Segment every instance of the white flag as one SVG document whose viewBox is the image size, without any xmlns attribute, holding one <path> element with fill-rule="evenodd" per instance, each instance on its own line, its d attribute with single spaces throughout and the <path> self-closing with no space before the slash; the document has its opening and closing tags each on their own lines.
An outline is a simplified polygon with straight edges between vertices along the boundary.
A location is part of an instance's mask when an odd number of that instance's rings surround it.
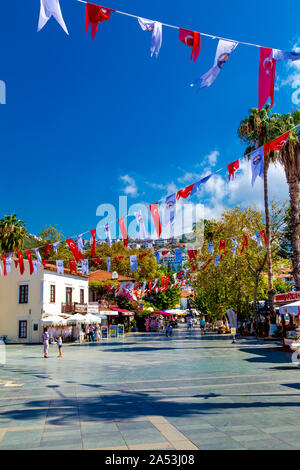
<svg viewBox="0 0 300 470">
<path fill-rule="evenodd" d="M 35 251 L 38 263 L 41 265 L 42 265 L 42 260 L 38 249 L 36 248 L 35 247 Z"/>
<path fill-rule="evenodd" d="M 34 273 L 32 274 L 36 275 L 38 271 L 38 262 L 35 260 L 33 260 Z"/>
<path fill-rule="evenodd" d="M 152 31 L 151 46 L 151 58 L 155 52 L 156 57 L 158 56 L 162 43 L 162 23 L 142 18 L 138 18 L 138 21 L 143 31 Z"/>
<path fill-rule="evenodd" d="M 89 263 L 88 259 L 83 259 L 85 260 L 81 260 L 82 270 L 82 274 L 89 274 Z"/>
<path fill-rule="evenodd" d="M 38 31 L 40 31 L 45 25 L 51 17 L 52 16 L 53 16 L 67 34 L 69 34 L 62 15 L 59 0 L 40 0 L 40 13 L 38 27 Z"/>
<path fill-rule="evenodd" d="M 6 262 L 6 268 L 7 274 L 8 276 L 11 272 L 12 257 L 12 253 L 11 253 L 9 254 L 8 254 Z"/>
<path fill-rule="evenodd" d="M 56 260 L 57 271 L 57 275 L 58 274 L 64 275 L 64 271 L 63 260 Z"/>
<path fill-rule="evenodd" d="M 53 248 L 55 253 L 57 253 L 57 250 L 60 243 L 60 241 L 53 243 Z"/>
</svg>

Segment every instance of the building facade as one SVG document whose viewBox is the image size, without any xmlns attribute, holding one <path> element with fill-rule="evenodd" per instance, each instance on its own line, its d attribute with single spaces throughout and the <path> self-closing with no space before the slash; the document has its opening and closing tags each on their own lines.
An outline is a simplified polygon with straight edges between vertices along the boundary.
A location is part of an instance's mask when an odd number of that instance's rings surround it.
<svg viewBox="0 0 300 470">
<path fill-rule="evenodd" d="M 74 313 L 87 311 L 88 293 L 88 277 L 79 273 L 77 274 L 70 274 L 69 270 L 65 269 L 65 275 L 58 275 L 55 266 L 51 265 L 42 266 L 38 266 L 36 274 L 30 275 L 28 261 L 24 260 L 25 272 L 21 275 L 19 269 L 15 267 L 13 262 L 11 266 L 11 273 L 7 276 L 0 276 L 0 336 L 7 336 L 8 342 L 23 343 L 40 343 L 42 340 L 42 328 L 41 319 L 43 315 L 55 315 L 63 313 Z"/>
</svg>

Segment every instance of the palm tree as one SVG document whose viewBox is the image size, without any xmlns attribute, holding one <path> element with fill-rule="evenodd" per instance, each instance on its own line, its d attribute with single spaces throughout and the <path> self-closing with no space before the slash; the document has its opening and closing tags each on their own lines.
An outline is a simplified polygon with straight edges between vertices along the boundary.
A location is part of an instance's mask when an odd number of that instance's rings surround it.
<svg viewBox="0 0 300 470">
<path fill-rule="evenodd" d="M 277 154 L 277 160 L 281 163 L 284 168 L 287 182 L 289 187 L 291 226 L 291 240 L 293 255 L 293 274 L 296 290 L 300 290 L 300 223 L 299 200 L 300 172 L 300 142 L 299 133 L 295 128 L 290 134 L 288 141 Z M 300 112 L 299 110 L 291 114 L 285 114 L 277 118 L 275 127 L 278 136 L 279 135 L 286 132 L 300 123 Z"/>
<path fill-rule="evenodd" d="M 248 144 L 245 154 L 246 156 L 253 150 L 263 145 L 277 136 L 276 133 L 276 120 L 281 116 L 278 114 L 271 114 L 271 109 L 269 105 L 267 105 L 259 111 L 257 108 L 252 108 L 248 117 L 241 121 L 238 130 L 238 135 L 242 141 Z M 271 316 L 274 316 L 274 298 L 275 292 L 273 288 L 273 275 L 271 249 L 271 231 L 268 190 L 268 171 L 271 159 L 274 158 L 274 152 L 272 152 L 265 158 L 264 171 L 264 195 L 265 217 L 266 230 L 267 248 L 268 274 L 268 295 L 270 312 Z"/>
<path fill-rule="evenodd" d="M 4 215 L 4 219 L 0 219 L 0 236 L 1 250 L 6 253 L 9 252 L 14 252 L 22 250 L 23 246 L 24 239 L 26 235 L 25 223 L 22 220 L 18 219 L 16 213 L 11 215 Z"/>
</svg>

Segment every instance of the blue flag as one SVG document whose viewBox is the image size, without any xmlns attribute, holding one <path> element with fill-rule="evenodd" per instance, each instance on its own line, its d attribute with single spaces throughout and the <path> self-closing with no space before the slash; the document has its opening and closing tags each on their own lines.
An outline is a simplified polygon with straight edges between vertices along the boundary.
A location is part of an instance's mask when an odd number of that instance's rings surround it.
<svg viewBox="0 0 300 470">
<path fill-rule="evenodd" d="M 159 264 L 160 262 L 160 253 L 159 252 L 155 252 L 154 254 L 156 259 Z"/>
<path fill-rule="evenodd" d="M 165 201 L 164 212 L 164 225 L 171 224 L 173 224 L 175 220 L 176 212 L 176 195 L 175 193 L 171 195 L 166 197 Z"/>
<path fill-rule="evenodd" d="M 175 257 L 176 263 L 182 264 L 182 249 L 180 248 L 176 248 L 175 251 Z"/>
<path fill-rule="evenodd" d="M 111 258 L 109 257 L 106 258 L 107 266 L 107 272 L 110 272 L 111 270 Z"/>
<path fill-rule="evenodd" d="M 264 177 L 264 147 L 262 146 L 250 153 L 251 162 L 252 174 L 252 186 L 253 186 L 258 175 L 262 178 Z"/>
<path fill-rule="evenodd" d="M 106 240 L 109 246 L 111 247 L 112 243 L 111 238 L 110 228 L 108 224 L 105 225 Z"/>
<path fill-rule="evenodd" d="M 286 60 L 290 60 L 294 61 L 296 60 L 300 60 L 300 53 L 294 52 L 288 52 L 276 49 L 273 49 L 271 58 L 273 58 L 278 61 Z"/>
<path fill-rule="evenodd" d="M 213 175 L 214 173 L 211 174 L 203 178 L 194 184 L 193 188 L 190 194 L 190 196 L 194 195 L 199 189 L 201 185 L 201 184 L 205 184 Z"/>
<path fill-rule="evenodd" d="M 214 246 L 213 242 L 209 242 L 208 244 L 208 248 L 209 254 L 213 254 L 214 252 Z"/>
<path fill-rule="evenodd" d="M 218 255 L 215 260 L 215 266 L 217 266 L 219 262 L 222 255 Z"/>
<path fill-rule="evenodd" d="M 131 255 L 130 258 L 130 269 L 131 271 L 135 270 L 137 273 L 137 256 L 135 255 Z"/>
</svg>

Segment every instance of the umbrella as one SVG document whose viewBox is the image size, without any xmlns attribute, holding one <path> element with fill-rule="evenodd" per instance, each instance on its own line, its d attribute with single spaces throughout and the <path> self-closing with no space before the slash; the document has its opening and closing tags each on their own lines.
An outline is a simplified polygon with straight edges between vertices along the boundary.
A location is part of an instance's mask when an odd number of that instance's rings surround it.
<svg viewBox="0 0 300 470">
<path fill-rule="evenodd" d="M 86 322 L 91 323 L 101 323 L 101 318 L 100 318 L 97 316 L 89 313 L 84 316 L 84 317 L 86 321 Z"/>
<path fill-rule="evenodd" d="M 90 323 L 90 321 L 86 320 L 87 315 L 83 315 L 78 313 L 74 315 L 72 315 L 69 319 L 68 317 L 67 323 L 70 324 L 86 323 Z"/>
<path fill-rule="evenodd" d="M 46 317 L 41 319 L 41 321 L 44 325 L 53 326 L 63 326 L 67 325 L 67 321 L 57 315 L 50 315 Z"/>
</svg>

